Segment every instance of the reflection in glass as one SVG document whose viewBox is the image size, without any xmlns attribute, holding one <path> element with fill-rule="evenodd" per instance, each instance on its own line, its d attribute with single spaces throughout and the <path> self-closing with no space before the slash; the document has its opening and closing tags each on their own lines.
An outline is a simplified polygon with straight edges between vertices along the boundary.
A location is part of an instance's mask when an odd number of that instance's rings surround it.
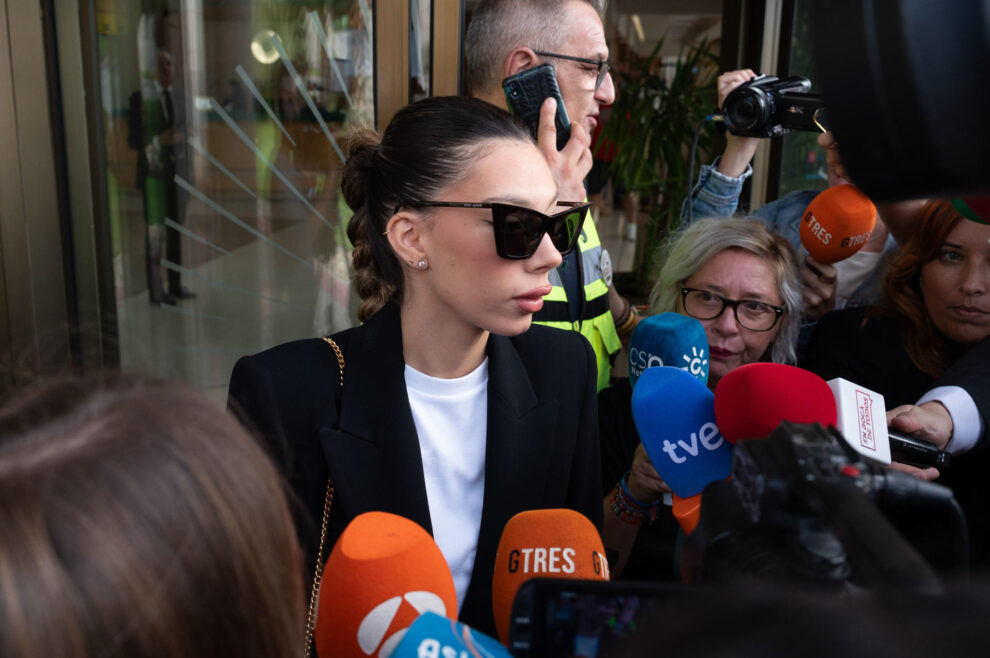
<svg viewBox="0 0 990 658">
<path fill-rule="evenodd" d="M 350 213 L 338 192 L 346 138 L 354 129 L 374 125 L 372 10 L 367 0 L 219 3 L 185 0 L 176 11 L 161 3 L 114 3 L 114 28 L 98 35 L 107 158 L 106 184 L 110 200 L 109 223 L 112 244 L 122 367 L 189 382 L 223 397 L 234 358 L 287 340 L 331 333 L 355 323 L 350 287 L 350 255 L 345 230 Z M 429 90 L 428 43 L 420 43 L 422 89 Z"/>
<path fill-rule="evenodd" d="M 782 140 L 782 152 L 778 198 L 796 190 L 825 189 L 828 185 L 828 176 L 825 160 L 825 152 L 817 143 L 818 133 L 795 131 L 783 136 Z M 810 21 L 809 2 L 805 0 L 799 0 L 795 3 L 789 65 L 786 75 L 802 75 L 807 77 L 813 82 L 813 91 L 821 93 L 814 76 L 813 57 L 810 40 Z"/>
</svg>

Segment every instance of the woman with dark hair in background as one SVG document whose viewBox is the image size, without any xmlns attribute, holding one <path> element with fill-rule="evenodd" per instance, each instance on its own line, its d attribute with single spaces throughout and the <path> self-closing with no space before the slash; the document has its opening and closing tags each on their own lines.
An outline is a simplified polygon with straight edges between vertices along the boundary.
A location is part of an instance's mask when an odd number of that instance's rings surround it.
<svg viewBox="0 0 990 658">
<path fill-rule="evenodd" d="M 881 393 L 888 409 L 901 405 L 915 403 L 947 369 L 966 352 L 990 334 L 990 226 L 965 219 L 950 201 L 931 201 L 922 208 L 916 229 L 899 253 L 891 259 L 885 274 L 883 299 L 878 306 L 846 309 L 825 315 L 809 343 L 805 367 L 826 379 L 841 377 Z"/>
<path fill-rule="evenodd" d="M 825 315 L 811 338 L 804 367 L 828 380 L 838 376 L 880 393 L 891 416 L 927 399 L 939 390 L 931 387 L 945 383 L 942 376 L 960 359 L 972 359 L 968 352 L 990 335 L 990 226 L 964 217 L 952 201 L 929 201 L 921 210 L 915 231 L 889 264 L 885 275 L 883 297 L 879 306 L 846 309 Z M 975 560 L 986 564 L 990 555 L 990 512 L 985 484 L 987 451 L 981 449 L 954 461 L 939 481 L 951 487 L 968 515 Z M 950 416 L 951 438 L 932 435 L 939 447 L 958 454 L 974 447 L 985 429 L 963 430 L 963 424 L 978 425 L 982 422 L 970 388 L 967 395 L 943 394 L 926 405 L 932 413 Z M 911 529 L 900 528 L 910 535 Z"/>
<path fill-rule="evenodd" d="M 587 206 L 560 201 L 549 167 L 524 127 L 503 110 L 476 99 L 435 97 L 401 109 L 380 138 L 368 131 L 353 138 L 343 178 L 344 198 L 355 213 L 349 225 L 363 325 L 331 336 L 340 353 L 322 339 L 292 342 L 238 361 L 230 382 L 230 403 L 259 429 L 301 500 L 300 524 L 314 566 L 329 478 L 336 490 L 325 540 L 328 551 L 349 521 L 362 512 L 378 510 L 410 517 L 432 533 L 453 572 L 461 620 L 486 633 L 494 634 L 491 587 L 496 547 L 507 520 L 521 510 L 564 507 L 574 509 L 601 525 L 595 354 L 581 335 L 529 324 L 549 290 L 548 275 L 575 245 Z"/>
<path fill-rule="evenodd" d="M 300 552 L 280 477 L 265 455 L 234 418 L 190 390 L 169 384 L 131 380 L 111 383 L 91 379 L 55 381 L 27 393 L 0 409 L 0 654 L 6 658 L 57 656 L 61 658 L 115 657 L 178 658 L 227 656 L 268 658 L 300 655 L 304 637 L 303 589 Z"/>
</svg>

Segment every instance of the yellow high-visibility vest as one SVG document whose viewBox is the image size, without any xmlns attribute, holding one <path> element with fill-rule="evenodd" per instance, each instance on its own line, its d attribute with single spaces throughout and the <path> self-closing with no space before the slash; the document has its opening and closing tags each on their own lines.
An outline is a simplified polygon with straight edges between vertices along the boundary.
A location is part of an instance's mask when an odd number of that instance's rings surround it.
<svg viewBox="0 0 990 658">
<path fill-rule="evenodd" d="M 571 320 L 567 297 L 559 273 L 555 268 L 549 275 L 552 291 L 545 297 L 542 309 L 534 315 L 533 322 L 561 329 L 578 331 L 587 338 L 595 352 L 598 367 L 597 390 L 601 391 L 609 385 L 611 370 L 611 357 L 621 349 L 621 344 L 611 312 L 608 297 L 608 289 L 602 269 L 603 248 L 590 211 L 585 219 L 577 245 L 579 267 L 584 294 L 577 320 Z"/>
</svg>

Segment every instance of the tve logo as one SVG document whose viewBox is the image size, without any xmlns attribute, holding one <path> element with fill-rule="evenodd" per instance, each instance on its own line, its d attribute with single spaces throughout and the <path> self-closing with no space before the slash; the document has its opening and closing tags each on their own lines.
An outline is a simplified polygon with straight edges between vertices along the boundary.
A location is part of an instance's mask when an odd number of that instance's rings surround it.
<svg viewBox="0 0 990 658">
<path fill-rule="evenodd" d="M 371 656 L 378 650 L 377 658 L 389 658 L 405 634 L 411 620 L 405 614 L 406 620 L 402 627 L 386 639 L 386 635 L 398 616 L 403 600 L 415 609 L 417 616 L 427 612 L 432 612 L 444 617 L 446 610 L 443 601 L 437 594 L 427 591 L 406 592 L 403 596 L 391 597 L 373 608 L 362 620 L 357 631 L 358 646 L 366 655 Z"/>
<path fill-rule="evenodd" d="M 699 494 L 708 483 L 728 477 L 731 472 L 733 447 L 721 434 L 715 420 L 714 395 L 702 382 L 684 370 L 670 367 L 659 367 L 645 370 L 633 391 L 632 400 L 633 417 L 643 445 L 658 473 L 678 496 L 685 498 Z"/>
</svg>

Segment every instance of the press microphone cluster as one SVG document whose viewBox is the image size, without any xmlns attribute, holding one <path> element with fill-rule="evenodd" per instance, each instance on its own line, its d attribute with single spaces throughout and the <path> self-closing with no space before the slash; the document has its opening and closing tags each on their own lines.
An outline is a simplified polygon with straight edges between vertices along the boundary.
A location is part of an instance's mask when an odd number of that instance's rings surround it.
<svg viewBox="0 0 990 658">
<path fill-rule="evenodd" d="M 352 519 L 333 548 L 323 570 L 314 638 L 319 658 L 467 658 L 480 655 L 505 658 L 511 654 L 499 641 L 456 621 L 458 611 L 454 581 L 442 552 L 427 531 L 410 519 L 384 512 L 369 512 Z M 508 520 L 499 544 L 492 584 L 494 616 L 502 644 L 508 644 L 512 605 L 519 587 L 530 578 L 560 578 L 608 581 L 609 573 L 601 538 L 593 523 L 575 510 L 547 509 L 522 512 Z"/>
</svg>

